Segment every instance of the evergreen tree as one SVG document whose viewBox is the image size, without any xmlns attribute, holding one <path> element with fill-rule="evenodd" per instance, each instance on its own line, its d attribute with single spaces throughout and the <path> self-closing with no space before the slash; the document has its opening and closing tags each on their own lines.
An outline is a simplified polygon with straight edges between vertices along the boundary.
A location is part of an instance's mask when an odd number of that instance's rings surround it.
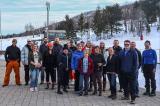
<svg viewBox="0 0 160 106">
<path fill-rule="evenodd" d="M 81 14 L 78 22 L 78 26 L 81 33 L 81 38 L 82 36 L 82 34 L 84 30 L 85 25 L 84 27 L 85 23 L 84 16 L 82 12 Z"/>
<path fill-rule="evenodd" d="M 75 35 L 74 30 L 74 24 L 73 20 L 68 16 L 70 15 L 66 15 L 65 18 L 65 24 L 66 36 L 69 38 L 74 36 Z"/>
<path fill-rule="evenodd" d="M 97 9 L 94 15 L 93 19 L 93 23 L 92 28 L 97 36 L 100 37 L 102 32 L 103 32 L 104 28 L 102 17 L 102 13 L 101 12 L 100 7 L 97 7 Z"/>
</svg>

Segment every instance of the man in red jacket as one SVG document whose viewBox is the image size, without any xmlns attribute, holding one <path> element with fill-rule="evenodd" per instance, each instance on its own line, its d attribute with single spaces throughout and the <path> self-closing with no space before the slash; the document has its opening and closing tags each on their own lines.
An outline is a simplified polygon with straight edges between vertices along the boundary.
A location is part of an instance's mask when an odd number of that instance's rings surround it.
<svg viewBox="0 0 160 106">
<path fill-rule="evenodd" d="M 86 50 L 84 52 L 84 57 L 81 59 L 80 60 L 78 66 L 78 70 L 80 74 L 80 83 L 79 81 L 80 85 L 79 88 L 80 92 L 79 90 L 79 96 L 82 96 L 83 94 L 83 89 L 85 91 L 84 95 L 88 95 L 88 91 L 89 81 L 89 76 L 92 74 L 93 70 L 93 62 L 91 58 L 89 56 L 89 52 L 90 51 Z M 84 81 L 84 85 L 83 87 L 83 83 Z"/>
</svg>

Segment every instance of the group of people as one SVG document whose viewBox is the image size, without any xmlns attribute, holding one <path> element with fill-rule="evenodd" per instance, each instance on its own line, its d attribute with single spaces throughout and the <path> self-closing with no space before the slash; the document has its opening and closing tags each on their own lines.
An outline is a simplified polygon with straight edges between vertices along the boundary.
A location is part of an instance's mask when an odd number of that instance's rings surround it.
<svg viewBox="0 0 160 106">
<path fill-rule="evenodd" d="M 20 72 L 19 68 L 21 63 L 21 61 L 24 66 L 25 76 L 25 85 L 28 85 L 30 81 L 30 91 L 38 91 L 37 84 L 38 86 L 38 77 L 41 73 L 41 81 L 40 85 L 44 83 L 44 78 L 46 78 L 46 88 L 44 89 L 49 89 L 51 84 L 51 89 L 55 89 L 55 84 L 57 83 L 57 94 L 63 94 L 62 90 L 67 93 L 70 87 L 69 83 L 70 79 L 74 81 L 74 88 L 75 92 L 77 92 L 79 96 L 86 95 L 92 91 L 92 95 L 97 95 L 102 96 L 102 92 L 106 91 L 107 76 L 108 78 L 111 95 L 107 97 L 113 99 L 117 98 L 117 84 L 116 80 L 118 75 L 120 88 L 119 91 L 124 93 L 124 97 L 120 98 L 123 100 L 130 100 L 131 99 L 130 103 L 134 105 L 136 97 L 139 97 L 139 92 L 138 75 L 141 68 L 144 75 L 146 92 L 144 92 L 144 95 L 152 96 L 156 96 L 156 82 L 155 77 L 157 61 L 157 55 L 154 49 L 151 48 L 151 42 L 147 40 L 144 45 L 145 45 L 145 50 L 141 53 L 136 47 L 136 43 L 128 40 L 124 40 L 124 48 L 120 47 L 118 39 L 113 41 L 113 47 L 106 48 L 105 42 L 101 42 L 98 46 L 93 44 L 89 41 L 85 43 L 82 41 L 74 46 L 73 41 L 71 41 L 66 44 L 62 46 L 60 42 L 59 38 L 55 38 L 54 42 L 48 42 L 48 39 L 45 37 L 42 44 L 39 48 L 38 45 L 27 39 L 27 44 L 26 44 L 21 51 L 16 45 L 18 40 L 14 39 L 12 41 L 12 45 L 7 48 L 5 54 L 6 65 L 6 69 L 3 87 L 8 86 L 10 78 L 10 74 L 13 67 L 15 74 L 16 85 L 21 85 L 20 78 Z M 51 76 L 51 82 L 49 81 Z"/>
</svg>

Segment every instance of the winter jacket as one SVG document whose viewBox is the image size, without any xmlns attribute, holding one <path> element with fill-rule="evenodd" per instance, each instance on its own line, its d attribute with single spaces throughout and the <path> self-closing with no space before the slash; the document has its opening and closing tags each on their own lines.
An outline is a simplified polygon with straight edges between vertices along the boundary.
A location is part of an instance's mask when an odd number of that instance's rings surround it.
<svg viewBox="0 0 160 106">
<path fill-rule="evenodd" d="M 47 50 L 42 57 L 43 57 L 43 66 L 47 68 L 55 68 L 56 66 L 57 61 L 56 58 L 55 54 L 52 52 L 52 54 L 49 54 L 49 50 Z"/>
<path fill-rule="evenodd" d="M 79 50 L 76 51 L 72 53 L 71 66 L 72 70 L 77 70 L 78 69 L 78 65 L 79 59 L 81 59 L 84 55 L 85 54 L 81 51 L 77 51 Z"/>
<path fill-rule="evenodd" d="M 69 54 L 67 55 L 63 53 L 58 56 L 58 60 L 59 66 L 63 67 L 63 69 L 66 68 L 68 68 L 69 71 L 71 68 L 71 55 Z"/>
<path fill-rule="evenodd" d="M 110 57 L 107 58 L 107 63 L 106 68 L 108 73 L 112 72 L 117 73 L 119 72 L 119 66 L 118 62 L 119 64 L 118 59 L 116 55 L 113 55 L 110 60 Z"/>
<path fill-rule="evenodd" d="M 59 53 L 63 53 L 62 52 L 63 47 L 59 44 L 55 43 L 53 48 L 53 52 L 54 52 L 57 57 Z"/>
<path fill-rule="evenodd" d="M 98 71 L 102 72 L 103 70 L 103 65 L 106 63 L 103 55 L 101 54 L 100 54 L 94 53 L 96 54 L 92 54 L 91 57 L 93 61 L 94 65 L 94 71 Z M 102 66 L 98 66 L 98 63 L 102 63 Z"/>
<path fill-rule="evenodd" d="M 36 69 L 34 68 L 36 67 L 32 64 L 30 63 L 33 62 L 34 62 L 34 55 L 32 51 L 30 52 L 29 53 L 29 66 L 30 70 Z M 41 63 L 42 62 L 42 58 L 41 53 L 38 52 L 38 58 L 39 56 L 38 62 Z"/>
<path fill-rule="evenodd" d="M 81 74 L 89 76 L 90 75 L 93 73 L 93 68 L 94 68 L 92 59 L 89 57 L 88 58 L 88 69 L 87 73 L 84 73 L 83 70 L 83 58 L 79 60 L 78 69 L 78 70 L 80 73 Z"/>
<path fill-rule="evenodd" d="M 136 71 L 137 73 L 138 64 L 137 63 L 137 58 L 138 60 L 137 56 L 138 58 L 136 51 L 135 50 L 131 50 L 131 48 L 125 55 L 125 49 L 124 49 L 119 53 L 120 65 L 120 71 L 123 72 L 127 73 L 131 73 L 135 74 Z"/>
<path fill-rule="evenodd" d="M 138 57 L 138 69 L 140 69 L 142 62 L 142 56 L 140 51 L 136 48 L 135 50 L 136 50 Z"/>
<path fill-rule="evenodd" d="M 154 66 L 154 68 L 156 68 L 157 62 L 157 56 L 156 51 L 152 49 L 147 49 L 149 50 L 144 50 L 142 54 L 142 66 L 143 66 L 147 64 L 153 64 Z"/>
<path fill-rule="evenodd" d="M 21 53 L 21 60 L 23 65 L 29 65 L 28 61 L 29 55 L 29 51 L 30 53 L 31 49 L 29 46 L 30 45 L 26 45 L 22 48 Z"/>
<path fill-rule="evenodd" d="M 21 53 L 20 49 L 16 46 L 10 45 L 12 46 L 7 47 L 5 54 L 5 58 L 6 62 L 9 62 L 11 60 L 17 60 L 19 63 L 21 60 Z"/>
<path fill-rule="evenodd" d="M 42 57 L 44 54 L 48 49 L 47 45 L 44 43 L 41 45 L 40 46 L 39 51 L 41 54 Z"/>
</svg>

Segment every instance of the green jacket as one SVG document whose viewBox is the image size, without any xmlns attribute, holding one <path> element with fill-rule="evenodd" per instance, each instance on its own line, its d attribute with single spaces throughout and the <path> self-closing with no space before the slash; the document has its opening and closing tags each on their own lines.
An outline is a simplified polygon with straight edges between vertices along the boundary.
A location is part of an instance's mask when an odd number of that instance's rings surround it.
<svg viewBox="0 0 160 106">
<path fill-rule="evenodd" d="M 34 56 L 32 51 L 30 52 L 29 53 L 29 57 L 28 58 L 29 62 L 29 66 L 30 70 L 36 69 L 34 68 L 36 67 L 32 64 L 31 63 L 32 60 L 34 63 Z M 38 51 L 38 55 L 39 57 L 38 62 L 41 63 L 42 59 L 42 57 L 40 53 Z"/>
</svg>

